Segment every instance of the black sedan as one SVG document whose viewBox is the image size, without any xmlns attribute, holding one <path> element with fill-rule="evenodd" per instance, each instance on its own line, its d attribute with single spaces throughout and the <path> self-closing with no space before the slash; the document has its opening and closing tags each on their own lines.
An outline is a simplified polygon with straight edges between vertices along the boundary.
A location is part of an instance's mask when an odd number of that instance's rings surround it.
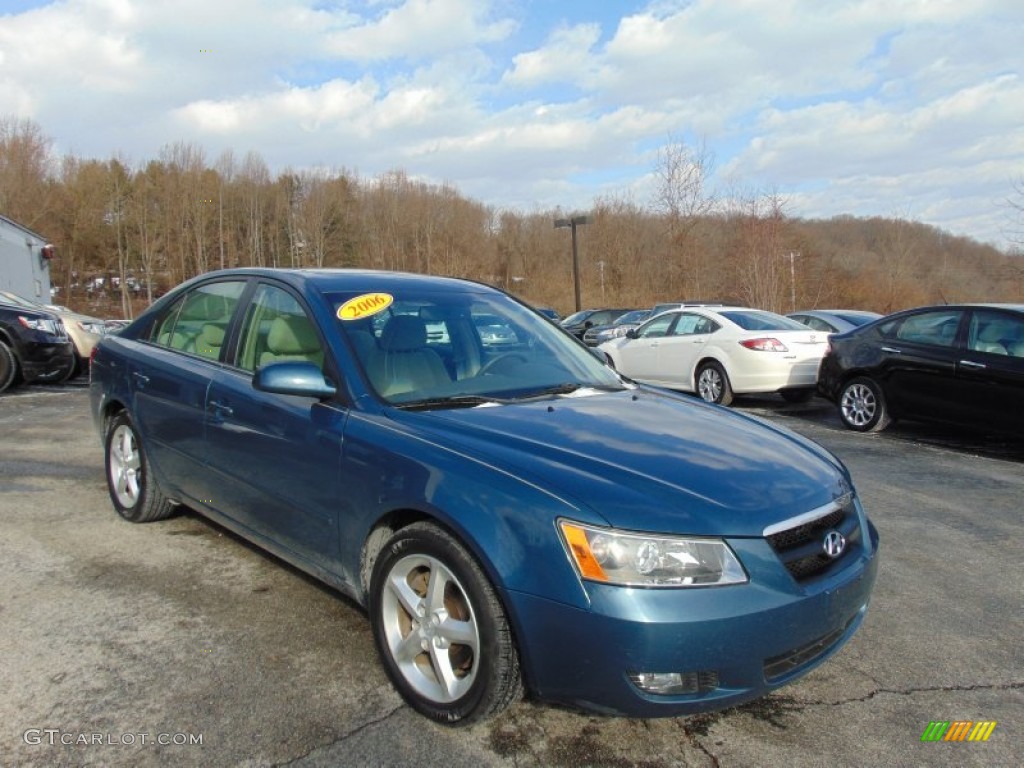
<svg viewBox="0 0 1024 768">
<path fill-rule="evenodd" d="M 629 308 L 601 308 L 599 309 L 588 309 L 579 311 L 561 320 L 560 326 L 578 338 L 582 339 L 586 331 L 592 327 L 610 324 L 622 315 L 633 310 Z"/>
<path fill-rule="evenodd" d="M 963 304 L 925 307 L 899 312 L 847 333 L 833 335 L 820 368 L 818 392 L 837 404 L 842 421 L 848 428 L 859 431 L 880 431 L 897 418 L 930 420 L 1016 435 L 1024 433 L 1024 409 L 1019 408 L 1024 394 L 1024 304 Z"/>
<path fill-rule="evenodd" d="M 62 382 L 71 375 L 75 366 L 74 348 L 60 319 L 50 312 L 0 302 L 0 393 L 19 382 Z"/>
</svg>

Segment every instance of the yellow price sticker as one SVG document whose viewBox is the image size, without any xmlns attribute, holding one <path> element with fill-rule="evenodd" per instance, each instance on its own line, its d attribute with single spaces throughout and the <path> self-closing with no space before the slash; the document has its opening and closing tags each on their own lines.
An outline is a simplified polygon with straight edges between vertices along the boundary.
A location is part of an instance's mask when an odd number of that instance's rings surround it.
<svg viewBox="0 0 1024 768">
<path fill-rule="evenodd" d="M 343 321 L 353 321 L 372 316 L 382 311 L 392 304 L 394 300 L 392 295 L 384 293 L 368 293 L 353 298 L 345 302 L 337 311 L 337 317 Z"/>
</svg>

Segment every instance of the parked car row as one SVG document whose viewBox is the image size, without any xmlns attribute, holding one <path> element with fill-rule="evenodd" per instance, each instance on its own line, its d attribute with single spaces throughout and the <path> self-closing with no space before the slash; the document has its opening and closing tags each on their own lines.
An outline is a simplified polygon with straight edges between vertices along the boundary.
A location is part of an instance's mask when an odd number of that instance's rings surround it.
<svg viewBox="0 0 1024 768">
<path fill-rule="evenodd" d="M 95 345 L 109 331 L 103 320 L 71 311 L 58 305 L 45 305 L 25 298 L 12 292 L 0 290 L 0 393 L 19 382 L 60 383 L 85 371 Z"/>
<path fill-rule="evenodd" d="M 1024 434 L 1024 409 L 1018 408 L 1024 394 L 1024 304 L 969 304 L 922 307 L 885 316 L 873 312 L 843 309 L 798 311 L 783 316 L 757 309 L 702 303 L 679 302 L 658 305 L 651 310 L 625 313 L 606 325 L 583 328 L 583 341 L 599 350 L 619 372 L 637 381 L 696 394 L 706 401 L 728 406 L 736 395 L 777 392 L 790 402 L 805 401 L 816 393 L 836 403 L 843 424 L 854 431 L 878 431 L 900 418 L 936 421 L 1016 435 Z M 588 310 L 570 318 L 576 331 L 597 311 Z M 622 310 L 600 310 L 608 315 Z"/>
</svg>

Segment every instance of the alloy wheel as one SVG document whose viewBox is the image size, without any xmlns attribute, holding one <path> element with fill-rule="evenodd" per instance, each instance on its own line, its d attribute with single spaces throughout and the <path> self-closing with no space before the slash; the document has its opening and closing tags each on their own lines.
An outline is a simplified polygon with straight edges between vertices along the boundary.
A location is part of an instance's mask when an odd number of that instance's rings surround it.
<svg viewBox="0 0 1024 768">
<path fill-rule="evenodd" d="M 125 508 L 131 509 L 139 502 L 142 476 L 141 460 L 134 432 L 129 426 L 122 424 L 117 427 L 110 442 L 110 459 L 109 468 L 111 484 L 118 501 Z"/>
<path fill-rule="evenodd" d="M 875 418 L 878 407 L 878 401 L 874 391 L 866 384 L 855 382 L 845 389 L 841 398 L 840 407 L 844 420 L 856 427 L 865 427 Z"/>
<path fill-rule="evenodd" d="M 468 692 L 477 676 L 480 645 L 480 633 L 472 605 L 463 586 L 447 566 L 435 557 L 418 554 L 399 559 L 388 573 L 381 603 L 382 624 L 389 651 L 405 681 L 422 697 L 438 703 L 454 702 Z"/>
</svg>

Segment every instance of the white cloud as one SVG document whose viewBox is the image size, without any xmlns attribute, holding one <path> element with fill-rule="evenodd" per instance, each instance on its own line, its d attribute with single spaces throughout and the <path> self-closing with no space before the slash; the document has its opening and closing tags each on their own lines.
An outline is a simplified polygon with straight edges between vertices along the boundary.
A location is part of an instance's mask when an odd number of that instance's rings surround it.
<svg viewBox="0 0 1024 768">
<path fill-rule="evenodd" d="M 513 68 L 505 74 L 503 81 L 511 85 L 534 86 L 554 82 L 572 82 L 582 80 L 588 72 L 592 58 L 591 50 L 600 38 L 600 27 L 596 24 L 584 24 L 556 30 L 543 48 L 519 54 L 513 57 Z"/>
<path fill-rule="evenodd" d="M 103 157 L 119 152 L 140 160 L 156 157 L 161 146 L 178 141 L 197 142 L 212 156 L 224 149 L 260 152 L 274 172 L 285 167 L 347 166 L 371 175 L 397 167 L 414 177 L 447 181 L 487 204 L 585 206 L 594 196 L 644 190 L 655 150 L 670 134 L 704 142 L 721 164 L 720 177 L 790 193 L 803 214 L 889 215 L 899 199 L 933 224 L 998 241 L 992 213 L 1024 166 L 1024 78 L 1020 45 L 1024 6 L 1019 0 L 770 0 L 669 0 L 522 6 L 503 0 L 379 0 L 324 3 L 313 0 L 149 0 L 62 0 L 28 12 L 0 17 L 0 112 L 36 119 L 61 151 Z"/>
<path fill-rule="evenodd" d="M 327 48 L 337 56 L 363 61 L 377 61 L 395 58 L 402 59 L 417 59 L 446 54 L 455 49 L 500 41 L 514 31 L 515 23 L 509 19 L 490 21 L 486 19 L 488 4 L 466 0 L 407 0 L 387 10 L 379 19 L 360 21 L 347 28 L 331 33 L 327 40 Z"/>
</svg>

